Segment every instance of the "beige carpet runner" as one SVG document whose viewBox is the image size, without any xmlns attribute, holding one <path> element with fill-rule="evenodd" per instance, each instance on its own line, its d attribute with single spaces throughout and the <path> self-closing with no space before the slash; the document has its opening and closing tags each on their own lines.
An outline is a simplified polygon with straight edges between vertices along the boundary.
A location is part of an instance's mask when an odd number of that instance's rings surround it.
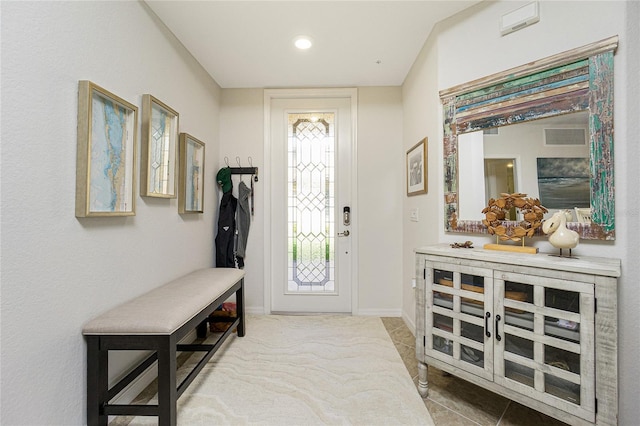
<svg viewBox="0 0 640 426">
<path fill-rule="evenodd" d="M 328 316 L 248 316 L 246 337 L 228 340 L 179 399 L 178 425 L 434 425 L 432 420 L 380 319 L 372 317 Z M 156 417 L 136 417 L 130 424 L 156 424 Z"/>
</svg>

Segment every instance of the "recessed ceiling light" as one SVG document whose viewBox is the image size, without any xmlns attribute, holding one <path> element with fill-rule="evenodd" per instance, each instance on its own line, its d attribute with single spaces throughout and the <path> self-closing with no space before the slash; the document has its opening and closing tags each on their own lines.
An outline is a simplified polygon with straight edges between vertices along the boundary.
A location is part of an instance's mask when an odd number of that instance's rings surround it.
<svg viewBox="0 0 640 426">
<path fill-rule="evenodd" d="M 308 49 L 312 46 L 312 42 L 310 38 L 306 36 L 297 36 L 294 42 L 294 45 L 299 49 L 304 50 Z"/>
</svg>

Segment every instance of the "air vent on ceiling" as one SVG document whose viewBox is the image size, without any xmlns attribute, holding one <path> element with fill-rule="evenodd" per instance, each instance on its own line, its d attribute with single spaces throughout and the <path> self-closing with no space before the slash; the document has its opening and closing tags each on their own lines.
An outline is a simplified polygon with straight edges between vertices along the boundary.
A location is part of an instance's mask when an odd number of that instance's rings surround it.
<svg viewBox="0 0 640 426">
<path fill-rule="evenodd" d="M 499 131 L 497 127 L 493 128 L 485 129 L 483 131 L 483 135 L 498 135 L 499 133 Z"/>
<path fill-rule="evenodd" d="M 582 145 L 586 145 L 586 133 L 585 129 L 578 128 L 576 129 L 566 129 L 554 128 L 552 129 L 544 129 L 545 145 L 553 146 Z"/>
</svg>

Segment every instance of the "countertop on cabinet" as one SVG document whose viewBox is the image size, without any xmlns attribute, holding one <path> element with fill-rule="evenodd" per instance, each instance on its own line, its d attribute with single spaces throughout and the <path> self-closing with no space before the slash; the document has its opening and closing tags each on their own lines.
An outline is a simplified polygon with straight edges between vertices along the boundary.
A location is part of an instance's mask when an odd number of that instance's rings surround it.
<svg viewBox="0 0 640 426">
<path fill-rule="evenodd" d="M 520 266 L 524 265 L 544 269 L 557 270 L 618 278 L 621 274 L 621 259 L 611 258 L 582 256 L 562 257 L 549 253 L 528 254 L 490 250 L 486 250 L 482 248 L 453 248 L 448 244 L 438 244 L 416 248 L 415 252 L 419 254 L 442 256 L 454 256 L 458 258 L 483 262 L 502 263 L 507 265 Z"/>
</svg>

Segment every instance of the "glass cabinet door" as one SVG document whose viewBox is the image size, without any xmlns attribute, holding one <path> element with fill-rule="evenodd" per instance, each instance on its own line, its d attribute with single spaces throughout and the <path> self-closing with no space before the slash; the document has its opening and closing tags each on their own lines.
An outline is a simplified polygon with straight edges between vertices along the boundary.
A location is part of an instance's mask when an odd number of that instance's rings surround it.
<svg viewBox="0 0 640 426">
<path fill-rule="evenodd" d="M 485 327 L 492 325 L 490 320 L 492 303 L 492 271 L 488 269 L 463 267 L 455 265 L 427 262 L 425 275 L 426 281 L 426 312 L 425 327 L 426 331 L 425 352 L 428 355 L 490 380 L 493 374 L 492 370 L 493 350 L 491 339 L 491 330 Z"/>
<path fill-rule="evenodd" d="M 495 382 L 591 421 L 595 420 L 594 367 L 594 343 L 593 338 L 594 316 L 594 284 L 496 271 L 494 279 L 495 316 L 494 321 L 495 337 Z"/>
</svg>

